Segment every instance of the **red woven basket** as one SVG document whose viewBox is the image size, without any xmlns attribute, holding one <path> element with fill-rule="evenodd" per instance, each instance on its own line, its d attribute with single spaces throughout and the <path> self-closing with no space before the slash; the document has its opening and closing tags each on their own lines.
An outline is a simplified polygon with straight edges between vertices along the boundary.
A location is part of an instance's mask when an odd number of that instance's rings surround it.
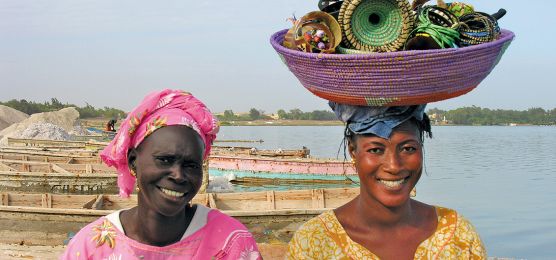
<svg viewBox="0 0 556 260">
<path fill-rule="evenodd" d="M 380 106 L 391 106 L 423 104 L 448 99 L 462 95 L 472 90 L 487 76 L 497 64 L 514 37 L 513 32 L 506 30 L 502 30 L 499 38 L 492 42 L 466 47 L 435 50 L 403 51 L 384 53 L 354 54 L 327 54 L 307 53 L 286 48 L 281 45 L 287 30 L 282 30 L 272 35 L 270 42 L 273 47 L 293 74 L 297 77 L 303 86 L 319 97 L 339 103 L 357 105 Z"/>
</svg>

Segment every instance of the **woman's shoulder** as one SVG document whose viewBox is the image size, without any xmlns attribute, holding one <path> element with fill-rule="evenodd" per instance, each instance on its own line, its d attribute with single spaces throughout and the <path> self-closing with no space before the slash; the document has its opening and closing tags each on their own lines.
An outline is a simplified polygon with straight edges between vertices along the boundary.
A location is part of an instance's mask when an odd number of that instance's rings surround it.
<svg viewBox="0 0 556 260">
<path fill-rule="evenodd" d="M 474 228 L 470 221 L 465 217 L 454 209 L 438 206 L 434 206 L 436 210 L 439 223 L 439 226 L 451 226 L 460 229 L 467 230 L 474 229 Z"/>
<path fill-rule="evenodd" d="M 299 229 L 297 230 L 296 234 L 303 235 L 303 234 L 311 236 L 319 235 L 323 235 L 327 233 L 336 233 L 340 231 L 341 227 L 337 219 L 333 210 L 328 210 L 313 218 L 301 225 Z"/>
<path fill-rule="evenodd" d="M 319 259 L 326 258 L 330 256 L 334 256 L 337 252 L 336 247 L 336 241 L 344 240 L 343 230 L 335 215 L 334 211 L 329 210 L 311 219 L 302 225 L 295 233 L 289 244 L 287 259 Z"/>
<path fill-rule="evenodd" d="M 443 207 L 435 206 L 438 217 L 438 226 L 433 240 L 435 245 L 441 245 L 444 249 L 441 254 L 448 254 L 461 256 L 461 254 L 468 256 L 474 259 L 477 257 L 479 258 L 486 256 L 486 251 L 483 243 L 478 233 L 472 223 L 464 216 L 453 209 Z"/>
<path fill-rule="evenodd" d="M 226 229 L 241 230 L 248 230 L 241 222 L 234 218 L 222 212 L 217 209 L 206 208 L 205 206 L 200 205 L 196 206 L 201 209 L 205 208 L 209 210 L 207 217 L 207 226 L 213 227 L 215 226 L 222 227 L 226 227 Z"/>
<path fill-rule="evenodd" d="M 223 213 L 216 209 L 209 209 L 201 205 L 197 205 L 197 210 L 209 210 L 207 217 L 207 222 L 204 230 L 206 234 L 210 234 L 211 239 L 221 246 L 220 252 L 217 258 L 230 259 L 261 259 L 254 237 L 242 223 L 236 219 Z"/>
<path fill-rule="evenodd" d="M 248 241 L 248 244 L 255 240 L 252 235 L 249 231 L 246 226 L 236 219 L 228 215 L 227 215 L 216 209 L 209 209 L 207 217 L 207 221 L 205 229 L 206 233 L 210 233 L 211 236 L 215 236 L 223 238 L 226 244 L 232 244 L 236 241 Z M 205 207 L 203 206 L 197 206 L 200 207 Z"/>
<path fill-rule="evenodd" d="M 113 223 L 103 216 L 88 224 L 77 232 L 70 240 L 64 253 L 60 259 L 75 259 L 80 256 L 89 257 L 94 251 L 111 250 L 115 247 L 116 242 L 117 230 Z"/>
</svg>

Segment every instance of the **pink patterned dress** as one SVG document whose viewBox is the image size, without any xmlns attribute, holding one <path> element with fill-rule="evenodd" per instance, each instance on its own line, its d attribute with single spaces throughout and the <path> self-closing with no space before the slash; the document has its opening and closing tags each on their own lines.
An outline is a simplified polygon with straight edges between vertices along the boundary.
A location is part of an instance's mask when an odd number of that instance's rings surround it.
<svg viewBox="0 0 556 260">
<path fill-rule="evenodd" d="M 205 207 L 197 204 L 197 209 L 189 226 L 180 241 L 167 246 L 159 247 L 140 243 L 126 236 L 123 230 L 119 217 L 120 210 L 107 216 L 99 218 L 82 229 L 71 240 L 66 250 L 60 259 L 105 259 L 110 260 L 133 259 L 241 259 L 261 259 L 255 240 L 246 228 L 238 221 L 216 210 Z"/>
</svg>

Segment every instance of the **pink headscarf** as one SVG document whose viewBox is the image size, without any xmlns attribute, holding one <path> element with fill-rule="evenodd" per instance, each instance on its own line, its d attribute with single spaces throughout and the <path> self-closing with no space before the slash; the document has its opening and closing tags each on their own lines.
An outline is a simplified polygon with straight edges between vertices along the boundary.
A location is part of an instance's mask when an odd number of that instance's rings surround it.
<svg viewBox="0 0 556 260">
<path fill-rule="evenodd" d="M 203 103 L 188 92 L 167 89 L 159 92 L 154 92 L 146 96 L 140 104 L 127 117 L 123 122 L 116 136 L 100 154 L 101 159 L 109 166 L 114 166 L 118 172 L 118 185 L 120 189 L 120 196 L 124 197 L 128 197 L 133 190 L 136 179 L 132 174 L 128 166 L 127 154 L 129 149 L 135 148 L 149 135 L 161 127 L 175 125 L 184 125 L 190 127 L 199 134 L 205 144 L 204 159 L 209 155 L 212 143 L 215 138 L 219 128 L 217 120 Z"/>
</svg>

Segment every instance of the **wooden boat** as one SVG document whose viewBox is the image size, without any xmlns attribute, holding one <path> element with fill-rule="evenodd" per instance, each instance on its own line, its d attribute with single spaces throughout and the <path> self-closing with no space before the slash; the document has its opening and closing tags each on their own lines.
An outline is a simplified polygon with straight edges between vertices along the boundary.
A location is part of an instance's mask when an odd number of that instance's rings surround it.
<svg viewBox="0 0 556 260">
<path fill-rule="evenodd" d="M 117 192 L 115 170 L 100 163 L 100 158 L 96 157 L 73 155 L 69 153 L 29 152 L 11 152 L 0 152 L 0 190 L 7 191 L 48 192 L 60 193 L 108 193 Z M 225 177 L 233 174 L 236 181 L 240 183 L 248 182 L 253 183 L 274 185 L 287 182 L 300 184 L 321 183 L 337 184 L 357 182 L 358 178 L 351 166 L 341 161 L 312 159 L 308 158 L 300 159 L 286 159 L 255 157 L 221 156 L 210 156 L 209 175 L 217 177 Z"/>
<path fill-rule="evenodd" d="M 9 147 L 3 146 L 5 147 L 0 147 L 0 153 L 12 153 L 31 154 L 38 153 L 48 155 L 55 155 L 78 156 L 83 156 L 94 157 L 98 155 L 98 151 L 94 151 L 76 148 L 77 149 L 61 148 L 56 148 L 34 147 L 13 147 L 7 146 Z"/>
<path fill-rule="evenodd" d="M 31 161 L 0 159 L 0 191 L 40 192 L 82 194 L 117 193 L 117 174 L 115 170 L 103 164 L 93 163 L 78 164 L 65 162 L 59 163 L 51 162 Z M 249 177 L 235 176 L 232 183 L 238 183 L 244 185 L 272 185 L 295 184 L 353 184 L 352 180 L 344 178 L 332 179 L 304 179 L 300 178 L 296 179 L 286 179 L 297 177 L 290 174 L 279 178 Z M 219 171 L 209 169 L 209 174 L 213 176 L 218 176 Z M 236 171 L 235 174 L 242 175 L 249 175 L 249 172 L 242 172 Z"/>
<path fill-rule="evenodd" d="M 273 179 L 267 178 L 242 177 L 241 177 L 237 177 L 229 182 L 236 184 L 241 184 L 245 186 L 273 185 L 296 184 L 294 185 L 303 184 L 307 185 L 310 184 L 344 184 L 348 185 L 350 184 L 354 184 L 354 181 L 349 179 L 338 180 L 304 179 L 281 179 L 277 178 Z"/>
<path fill-rule="evenodd" d="M 58 152 L 72 150 L 72 151 L 76 150 L 80 153 L 96 153 L 107 145 L 107 142 L 75 141 L 45 140 L 14 138 L 8 138 L 8 147 L 2 147 L 0 150 L 18 150 L 16 149 L 27 151 L 52 151 Z M 211 155 L 256 156 L 271 157 L 288 158 L 292 157 L 299 158 L 307 158 L 310 154 L 310 150 L 305 147 L 301 149 L 278 149 L 274 150 L 268 149 L 258 149 L 253 147 L 231 146 L 221 146 L 216 145 L 212 147 Z"/>
<path fill-rule="evenodd" d="M 106 215 L 116 210 L 133 207 L 136 203 L 137 197 L 133 196 L 129 199 L 124 199 L 114 195 L 64 195 L 42 194 L 0 193 L 0 243 L 23 243 L 29 245 L 61 245 L 68 236 L 99 217 Z M 328 189 L 252 192 L 239 193 L 199 194 L 193 199 L 193 203 L 203 204 L 209 207 L 218 209 L 229 215 L 234 217 L 247 226 L 254 235 L 258 243 L 281 242 L 288 242 L 295 231 L 304 222 L 328 209 L 339 207 L 359 195 L 359 188 L 347 188 L 345 189 Z"/>
<path fill-rule="evenodd" d="M 69 149 L 74 149 L 79 148 L 89 150 L 94 150 L 96 151 L 101 150 L 108 144 L 107 142 L 87 141 L 72 141 L 52 140 L 30 139 L 18 138 L 14 138 L 8 137 L 7 142 L 8 146 L 19 147 L 24 146 L 39 147 L 46 148 Z"/>
<path fill-rule="evenodd" d="M 23 192 L 44 192 L 59 193 L 82 194 L 96 194 L 103 193 L 118 194 L 117 181 L 117 175 L 114 173 L 93 173 L 79 174 L 60 172 L 32 172 L 10 171 L 0 171 L 0 192 L 12 191 Z"/>
<path fill-rule="evenodd" d="M 32 161 L 12 160 L 0 159 L 0 170 L 9 171 L 36 172 L 46 172 L 50 173 L 54 172 L 63 173 L 68 173 L 81 174 L 86 173 L 90 174 L 97 173 L 116 173 L 115 169 L 107 166 L 103 164 L 85 164 L 63 163 L 41 162 Z"/>
<path fill-rule="evenodd" d="M 266 149 L 258 149 L 253 147 L 219 146 L 214 145 L 211 150 L 211 156 L 244 156 L 265 157 L 288 158 L 308 158 L 310 155 L 310 150 L 305 147 L 301 149 L 278 149 L 274 150 Z"/>
<path fill-rule="evenodd" d="M 66 193 L 81 193 L 88 194 L 109 193 L 118 194 L 117 181 L 117 175 L 114 169 L 108 167 L 102 164 L 76 164 L 10 160 L 1 159 L 0 162 L 0 191 L 39 192 Z"/>
<path fill-rule="evenodd" d="M 82 155 L 76 154 L 69 152 L 62 152 L 40 151 L 27 151 L 7 150 L 0 148 L 0 159 L 42 162 L 65 163 L 87 164 L 94 163 L 102 163 L 101 159 L 97 156 L 93 155 Z"/>
<path fill-rule="evenodd" d="M 231 156 L 210 156 L 210 168 L 216 170 L 233 172 L 239 177 L 258 177 L 292 179 L 327 179 L 331 180 L 333 179 L 342 180 L 346 179 L 346 176 L 353 177 L 357 176 L 353 167 L 348 163 L 338 160 L 331 160 L 308 158 L 293 158 L 289 159 L 275 158 L 245 157 Z"/>
</svg>

